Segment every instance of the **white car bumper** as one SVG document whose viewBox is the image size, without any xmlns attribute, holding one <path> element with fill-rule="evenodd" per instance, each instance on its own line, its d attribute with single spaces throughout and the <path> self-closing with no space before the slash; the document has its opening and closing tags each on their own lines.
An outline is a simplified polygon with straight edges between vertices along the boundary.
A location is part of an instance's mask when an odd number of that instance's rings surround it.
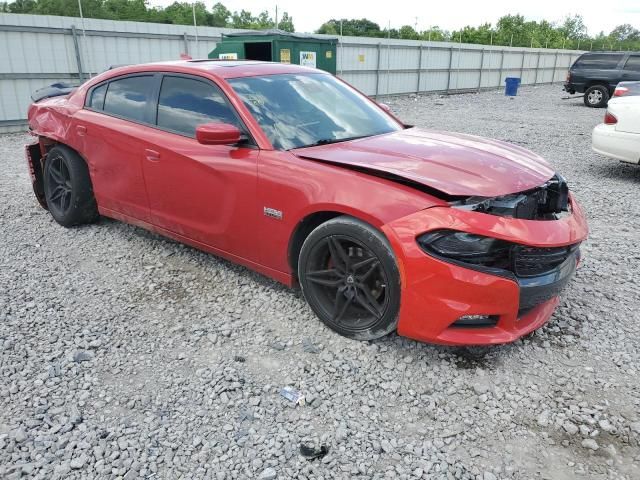
<svg viewBox="0 0 640 480">
<path fill-rule="evenodd" d="M 640 164 L 640 134 L 621 132 L 615 131 L 615 125 L 600 124 L 595 127 L 592 134 L 592 149 L 599 154 L 626 162 L 636 164 Z"/>
</svg>

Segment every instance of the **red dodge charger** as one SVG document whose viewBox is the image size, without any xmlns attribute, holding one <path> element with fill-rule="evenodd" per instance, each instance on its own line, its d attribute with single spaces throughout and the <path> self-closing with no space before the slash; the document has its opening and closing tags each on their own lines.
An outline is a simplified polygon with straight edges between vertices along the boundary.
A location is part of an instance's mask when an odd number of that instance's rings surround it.
<svg viewBox="0 0 640 480">
<path fill-rule="evenodd" d="M 29 125 L 37 141 L 25 147 L 35 194 L 59 224 L 69 227 L 95 221 L 101 215 L 131 223 L 246 266 L 290 286 L 299 284 L 311 308 L 328 327 L 352 339 L 371 340 L 394 331 L 417 340 L 451 345 L 494 344 L 513 341 L 546 323 L 558 303 L 558 295 L 571 279 L 580 260 L 580 244 L 587 236 L 586 218 L 564 181 L 540 156 L 517 146 L 474 136 L 426 130 L 405 125 L 384 108 L 330 74 L 305 67 L 265 62 L 195 60 L 120 67 L 100 74 L 67 95 L 41 99 L 29 106 Z"/>
</svg>

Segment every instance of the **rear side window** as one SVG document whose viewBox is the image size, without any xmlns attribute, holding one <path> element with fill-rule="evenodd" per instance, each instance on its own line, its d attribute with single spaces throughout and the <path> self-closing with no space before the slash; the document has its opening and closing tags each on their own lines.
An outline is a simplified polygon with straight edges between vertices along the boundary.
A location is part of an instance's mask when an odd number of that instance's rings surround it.
<svg viewBox="0 0 640 480">
<path fill-rule="evenodd" d="M 220 90 L 215 86 L 206 82 L 183 77 L 165 76 L 163 79 L 158 102 L 157 125 L 162 128 L 190 136 L 195 136 L 196 127 L 201 124 L 218 122 L 232 124 L 242 129 L 237 118 Z"/>
<path fill-rule="evenodd" d="M 585 54 L 578 59 L 574 64 L 574 68 L 593 69 L 615 69 L 623 56 L 623 54 Z"/>
<path fill-rule="evenodd" d="M 104 84 L 93 89 L 88 105 L 91 109 L 102 110 L 104 105 L 104 101 L 107 88 L 107 84 Z"/>
<path fill-rule="evenodd" d="M 153 76 L 142 76 L 128 77 L 110 82 L 107 89 L 104 101 L 104 111 L 128 119 L 139 122 L 145 121 L 146 111 L 152 89 Z"/>
<path fill-rule="evenodd" d="M 639 71 L 640 71 L 640 55 L 631 55 L 628 59 L 626 63 L 625 62 L 624 70 Z"/>
</svg>

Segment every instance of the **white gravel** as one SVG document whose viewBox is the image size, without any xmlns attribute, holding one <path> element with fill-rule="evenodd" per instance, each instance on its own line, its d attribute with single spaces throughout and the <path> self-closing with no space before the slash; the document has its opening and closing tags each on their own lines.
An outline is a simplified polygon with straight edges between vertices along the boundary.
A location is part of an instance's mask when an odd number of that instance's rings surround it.
<svg viewBox="0 0 640 480">
<path fill-rule="evenodd" d="M 393 336 L 368 344 L 344 339 L 321 326 L 297 293 L 247 270 L 130 226 L 105 219 L 96 225 L 66 231 L 35 203 L 23 158 L 24 135 L 0 136 L 0 478 L 147 478 L 282 479 L 286 478 L 581 479 L 640 479 L 640 276 L 640 168 L 599 157 L 590 151 L 590 132 L 605 112 L 584 108 L 580 100 L 561 100 L 560 86 L 521 87 L 519 96 L 511 100 L 497 91 L 448 97 L 393 98 L 387 102 L 406 122 L 504 139 L 531 148 L 553 162 L 568 181 L 588 213 L 592 234 L 584 249 L 585 261 L 548 326 L 511 346 L 459 349 L 426 345 Z M 290 384 L 306 395 L 306 406 L 296 406 L 279 395 L 279 390 Z M 299 454 L 300 443 L 330 448 L 324 459 L 309 460 Z"/>
</svg>

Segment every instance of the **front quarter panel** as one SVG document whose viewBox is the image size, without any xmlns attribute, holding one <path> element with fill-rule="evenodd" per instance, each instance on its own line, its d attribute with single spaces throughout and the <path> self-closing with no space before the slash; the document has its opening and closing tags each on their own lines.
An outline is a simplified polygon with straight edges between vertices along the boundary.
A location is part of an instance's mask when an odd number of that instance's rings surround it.
<svg viewBox="0 0 640 480">
<path fill-rule="evenodd" d="M 356 217 L 378 228 L 387 223 L 420 210 L 437 205 L 447 205 L 443 201 L 412 188 L 345 168 L 299 158 L 289 152 L 277 151 L 262 151 L 259 160 L 258 202 L 260 231 L 264 233 L 265 241 L 257 242 L 260 246 L 262 263 L 267 266 L 283 272 L 291 272 L 288 256 L 289 242 L 299 223 L 308 216 L 318 212 L 337 212 Z M 282 213 L 282 218 L 264 215 L 265 208 Z"/>
</svg>

